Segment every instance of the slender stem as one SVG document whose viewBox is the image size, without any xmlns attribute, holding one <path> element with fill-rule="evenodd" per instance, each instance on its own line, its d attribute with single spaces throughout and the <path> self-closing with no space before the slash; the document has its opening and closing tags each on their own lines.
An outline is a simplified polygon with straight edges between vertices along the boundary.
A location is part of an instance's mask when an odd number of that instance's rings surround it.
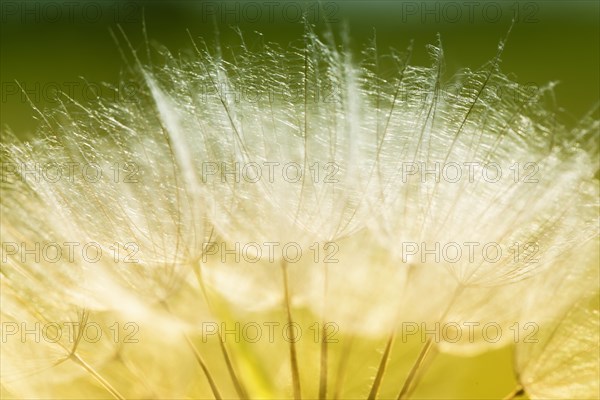
<svg viewBox="0 0 600 400">
<path fill-rule="evenodd" d="M 400 400 L 407 399 L 410 393 L 410 389 L 415 379 L 417 373 L 424 361 L 432 346 L 433 342 L 430 337 L 428 338 L 421 350 L 407 377 L 399 394 L 397 398 Z"/>
<path fill-rule="evenodd" d="M 411 388 L 415 382 L 417 375 L 433 345 L 431 338 L 428 338 L 421 350 L 407 377 L 399 394 L 397 399 L 400 400 L 406 399 L 414 388 Z M 457 300 L 465 289 L 465 285 L 459 284 L 456 288 L 453 295 L 439 320 L 444 320 Z"/>
<path fill-rule="evenodd" d="M 119 400 L 125 400 L 125 397 L 118 392 L 109 382 L 105 379 L 91 366 L 86 362 L 78 355 L 75 353 L 70 354 L 70 359 L 83 368 L 95 378 L 113 397 Z"/>
<path fill-rule="evenodd" d="M 219 345 L 227 367 L 227 369 L 232 380 L 237 393 L 240 399 L 248 399 L 249 397 L 245 388 L 241 381 L 239 379 L 234 369 L 226 347 L 225 346 L 224 340 L 221 333 L 219 331 Z"/>
<path fill-rule="evenodd" d="M 237 393 L 240 399 L 248 399 L 249 397 L 246 389 L 244 385 L 238 377 L 235 371 L 227 349 L 225 345 L 225 341 L 220 330 L 217 331 L 219 341 L 219 345 L 229 374 L 232 380 Z M 194 270 L 202 292 L 211 316 L 215 316 L 214 310 L 203 279 L 202 272 L 202 267 L 200 261 L 198 261 L 197 266 L 198 268 Z"/>
<path fill-rule="evenodd" d="M 222 398 L 212 376 L 205 363 L 201 355 L 198 351 L 189 337 L 184 333 L 184 337 L 189 346 L 192 350 L 196 359 L 204 373 L 206 377 L 216 400 L 221 400 Z"/>
<path fill-rule="evenodd" d="M 327 383 L 328 365 L 327 367 L 328 359 L 328 354 L 327 337 L 326 339 L 327 332 L 326 325 L 327 324 L 323 323 L 321 335 L 320 371 L 319 392 L 319 400 L 325 400 L 327 397 Z"/>
<path fill-rule="evenodd" d="M 348 362 L 354 339 L 354 336 L 350 336 L 349 340 L 345 346 L 342 352 L 336 372 L 336 383 L 334 389 L 334 393 L 332 397 L 335 400 L 339 399 L 342 388 L 344 383 L 344 379 Z"/>
<path fill-rule="evenodd" d="M 216 400 L 221 400 L 222 398 L 213 378 L 205 362 L 200 353 L 188 335 L 183 331 L 182 334 L 188 345 L 192 351 L 206 378 Z M 160 302 L 167 312 L 172 313 L 166 301 Z"/>
<path fill-rule="evenodd" d="M 525 390 L 524 389 L 521 385 L 517 385 L 514 390 L 503 398 L 503 400 L 510 400 L 515 399 L 515 398 L 524 394 L 525 394 Z"/>
<path fill-rule="evenodd" d="M 368 400 L 375 400 L 381 384 L 382 380 L 384 374 L 386 369 L 395 335 L 395 332 L 392 332 L 389 337 L 383 354 L 380 362 L 376 376 L 372 385 L 371 390 L 368 397 Z"/>
<path fill-rule="evenodd" d="M 327 304 L 328 272 L 327 264 L 324 263 L 324 274 L 323 297 L 323 314 L 321 319 L 322 324 L 320 354 L 320 367 L 319 390 L 319 399 L 324 400 L 327 398 L 328 370 L 328 353 L 327 330 L 326 316 Z"/>
<path fill-rule="evenodd" d="M 282 267 L 284 290 L 284 301 L 286 310 L 288 326 L 292 327 L 289 340 L 290 348 L 290 363 L 293 387 L 294 400 L 301 400 L 301 389 L 297 355 L 295 332 L 293 328 L 293 321 L 291 311 L 291 306 L 288 279 L 287 265 L 285 261 L 282 261 Z"/>
</svg>

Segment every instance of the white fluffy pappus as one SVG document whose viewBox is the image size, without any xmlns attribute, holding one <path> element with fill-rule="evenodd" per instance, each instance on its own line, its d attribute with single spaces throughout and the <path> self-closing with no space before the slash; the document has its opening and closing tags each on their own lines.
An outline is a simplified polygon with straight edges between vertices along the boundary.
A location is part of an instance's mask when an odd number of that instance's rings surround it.
<svg viewBox="0 0 600 400">
<path fill-rule="evenodd" d="M 114 397 L 250 397 L 409 396 L 422 371 L 420 362 L 406 364 L 407 376 L 403 384 L 385 378 L 394 360 L 392 349 L 404 345 L 396 340 L 406 323 L 493 322 L 506 329 L 516 321 L 540 321 L 540 330 L 564 329 L 564 311 L 579 303 L 575 288 L 556 299 L 546 295 L 558 282 L 569 280 L 571 287 L 588 288 L 598 253 L 582 257 L 579 250 L 598 241 L 597 121 L 591 114 L 570 130 L 558 123 L 546 101 L 553 84 L 532 94 L 498 71 L 503 43 L 493 60 L 478 70 L 462 69 L 446 81 L 442 45 L 431 46 L 432 67 L 411 66 L 410 51 L 380 56 L 375 44 L 364 51 L 359 62 L 331 33 L 321 38 L 308 30 L 300 45 L 286 49 L 240 36 L 241 44 L 230 52 L 193 41 L 193 55 L 174 55 L 161 48 L 152 63 L 142 64 L 132 48 L 139 91 L 133 100 L 85 105 L 69 100 L 53 113 L 41 113 L 40 141 L 26 144 L 13 137 L 2 142 L 3 163 L 31 168 L 49 163 L 95 165 L 105 173 L 98 181 L 33 179 L 17 169 L 2 177 L 2 243 L 95 243 L 112 256 L 114 243 L 135 245 L 135 262 L 119 259 L 25 262 L 14 248 L 2 247 L 2 322 L 73 320 L 80 310 L 106 322 L 119 316 L 137 321 L 141 329 L 154 327 L 142 348 L 103 342 L 108 350 L 90 366 L 72 343 L 36 346 L 18 341 L 3 342 L 3 366 L 2 385 L 11 395 L 72 397 L 110 393 Z M 324 334 L 317 343 L 225 343 L 221 335 L 205 343 L 204 323 L 245 321 L 262 320 L 332 322 L 347 339 L 342 346 L 326 342 Z M 473 355 L 508 344 L 506 336 L 500 342 L 424 341 L 418 360 L 425 358 L 433 347 L 444 352 Z M 518 349 L 517 370 L 523 369 L 523 386 L 531 396 L 548 396 L 554 382 L 533 379 L 522 358 L 540 359 L 539 352 Z M 344 352 L 358 351 L 356 341 L 385 339 L 383 356 L 373 348 L 363 369 L 349 368 Z M 150 378 L 174 366 L 189 366 L 184 374 L 162 381 Z M 55 373 L 53 365 L 64 358 L 75 361 L 78 372 Z M 590 393 L 594 372 L 583 374 L 573 393 Z M 66 388 L 65 380 L 85 381 L 86 374 L 97 383 Z M 480 252 L 484 243 L 502 251 L 498 257 Z M 115 177 L 114 165 L 135 177 L 132 181 Z M 479 243 L 471 260 L 463 243 Z M 577 352 L 580 341 L 570 340 L 569 352 Z M 560 396 L 569 396 L 569 386 L 560 386 Z M 463 253 L 442 253 L 450 245 Z M 539 313 L 541 301 L 552 311 Z M 22 376 L 37 384 L 23 385 Z M 265 351 L 274 357 L 267 366 Z M 367 383 L 357 389 L 352 380 Z"/>
</svg>

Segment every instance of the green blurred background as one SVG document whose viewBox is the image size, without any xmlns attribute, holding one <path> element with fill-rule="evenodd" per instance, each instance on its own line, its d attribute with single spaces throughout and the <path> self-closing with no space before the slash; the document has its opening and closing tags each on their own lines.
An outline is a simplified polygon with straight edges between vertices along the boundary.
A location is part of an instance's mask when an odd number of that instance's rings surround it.
<svg viewBox="0 0 600 400">
<path fill-rule="evenodd" d="M 103 82 L 117 85 L 125 65 L 111 31 L 116 32 L 121 27 L 135 48 L 144 50 L 143 21 L 151 41 L 163 44 L 174 52 L 192 47 L 186 28 L 195 37 L 201 36 L 212 42 L 216 23 L 223 47 L 233 41 L 238 42 L 237 34 L 229 27 L 238 26 L 254 40 L 253 31 L 261 32 L 266 40 L 278 42 L 284 46 L 298 40 L 304 29 L 301 17 L 303 11 L 318 30 L 330 25 L 334 32 L 349 28 L 352 48 L 358 52 L 372 37 L 375 29 L 379 48 L 383 51 L 390 47 L 403 49 L 414 39 L 413 64 L 427 65 L 430 61 L 425 46 L 436 41 L 436 35 L 440 32 L 445 52 L 448 74 L 460 67 L 477 68 L 494 57 L 498 43 L 506 34 L 514 17 L 515 23 L 502 59 L 501 69 L 520 83 L 540 86 L 550 81 L 561 81 L 555 92 L 558 105 L 564 108 L 564 123 L 573 123 L 599 101 L 600 1 L 453 1 L 449 2 L 397 1 L 229 1 L 225 2 L 189 0 L 185 1 L 1 1 L 0 71 L 2 87 L 0 119 L 2 130 L 8 128 L 21 137 L 32 135 L 38 123 L 34 112 L 15 82 L 21 85 L 40 109 L 56 107 L 54 89 L 64 90 L 78 101 L 92 100 L 95 95 L 105 96 L 112 94 L 99 85 Z M 473 398 L 499 397 L 513 388 L 510 348 L 469 360 L 441 355 L 415 395 L 427 397 L 440 392 L 435 383 L 443 381 L 449 399 L 460 394 Z"/>
<path fill-rule="evenodd" d="M 515 23 L 500 65 L 504 72 L 512 74 L 519 83 L 540 86 L 550 81 L 560 81 L 556 91 L 557 103 L 567 111 L 566 123 L 572 122 L 591 108 L 599 99 L 600 2 L 596 0 L 582 1 L 366 1 L 228 1 L 224 2 L 195 0 L 175 1 L 1 1 L 1 126 L 8 127 L 20 136 L 30 134 L 37 124 L 33 111 L 14 81 L 20 84 L 40 108 L 57 106 L 53 91 L 57 88 L 71 94 L 76 100 L 87 100 L 97 95 L 109 95 L 99 85 L 103 82 L 116 84 L 124 65 L 118 47 L 110 33 L 120 25 L 136 48 L 143 48 L 142 24 L 145 19 L 149 39 L 163 44 L 173 51 L 191 48 L 186 28 L 194 35 L 214 39 L 215 22 L 218 26 L 223 45 L 236 38 L 231 26 L 240 26 L 245 33 L 261 32 L 267 40 L 287 44 L 302 33 L 301 13 L 305 12 L 311 22 L 322 28 L 329 23 L 335 32 L 348 26 L 351 36 L 351 45 L 357 50 L 371 39 L 375 28 L 379 48 L 383 51 L 389 47 L 405 49 L 411 38 L 415 40 L 413 63 L 427 65 L 429 61 L 425 45 L 436 41 L 436 33 L 441 33 L 449 73 L 459 67 L 478 67 L 493 57 L 499 40 L 504 37 L 514 17 Z"/>
</svg>

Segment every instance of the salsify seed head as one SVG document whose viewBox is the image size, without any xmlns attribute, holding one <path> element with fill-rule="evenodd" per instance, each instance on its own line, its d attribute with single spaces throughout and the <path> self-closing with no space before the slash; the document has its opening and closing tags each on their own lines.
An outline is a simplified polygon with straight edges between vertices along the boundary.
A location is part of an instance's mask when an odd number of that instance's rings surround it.
<svg viewBox="0 0 600 400">
<path fill-rule="evenodd" d="M 339 396 L 364 396 L 369 392 L 372 370 L 343 368 L 355 340 L 376 341 L 402 331 L 406 323 L 493 322 L 503 327 L 537 318 L 550 328 L 577 301 L 576 287 L 592 288 L 597 252 L 581 256 L 582 247 L 598 244 L 598 122 L 593 112 L 570 129 L 559 122 L 550 103 L 553 83 L 531 93 L 500 72 L 501 44 L 491 61 L 478 70 L 462 69 L 447 79 L 441 42 L 429 47 L 433 64 L 425 67 L 410 64 L 410 50 L 382 55 L 374 44 L 357 56 L 332 34 L 316 35 L 308 27 L 305 36 L 289 49 L 241 35 L 237 48 L 210 46 L 194 37 L 188 54 L 173 54 L 159 46 L 145 62 L 131 49 L 131 80 L 137 83 L 135 97 L 84 105 L 67 98 L 58 110 L 40 112 L 39 140 L 24 143 L 6 133 L 2 145 L 3 174 L 1 207 L 3 322 L 68 321 L 84 324 L 91 317 L 108 333 L 115 317 L 136 320 L 140 331 L 152 327 L 138 347 L 102 342 L 3 343 L 2 387 L 16 396 L 78 396 L 67 382 L 101 382 L 82 386 L 88 395 L 175 397 L 237 396 L 264 397 L 289 396 L 292 387 L 316 397 L 321 378 L 313 370 L 324 361 L 317 345 L 302 347 L 299 356 L 288 355 L 289 342 L 222 345 L 203 342 L 205 323 L 302 320 L 330 321 L 349 340 L 338 346 L 329 344 L 330 358 L 340 365 L 336 389 Z M 19 246 L 92 242 L 105 256 L 95 261 L 85 257 L 34 260 L 23 256 Z M 496 341 L 442 341 L 435 346 L 446 353 L 473 354 L 506 345 L 511 337 Z M 47 166 L 91 166 L 102 173 L 58 180 L 40 173 Z M 155 379 L 159 371 L 183 365 L 186 372 L 163 381 Z M 557 282 L 569 282 L 562 296 L 547 296 Z M 396 397 L 397 383 L 389 382 L 380 391 Z M 519 351 L 518 367 L 528 353 L 540 359 L 541 351 Z M 523 369 L 528 383 L 539 370 Z M 357 377 L 353 386 L 342 379 L 344 373 Z M 580 394 L 588 388 L 588 380 L 574 386 Z M 381 366 L 369 356 L 364 368 Z M 291 362 L 292 374 L 278 372 Z M 541 302 L 552 310 L 540 314 Z M 270 365 L 264 358 L 265 351 L 273 356 Z M 549 393 L 537 385 L 534 393 Z"/>
</svg>

